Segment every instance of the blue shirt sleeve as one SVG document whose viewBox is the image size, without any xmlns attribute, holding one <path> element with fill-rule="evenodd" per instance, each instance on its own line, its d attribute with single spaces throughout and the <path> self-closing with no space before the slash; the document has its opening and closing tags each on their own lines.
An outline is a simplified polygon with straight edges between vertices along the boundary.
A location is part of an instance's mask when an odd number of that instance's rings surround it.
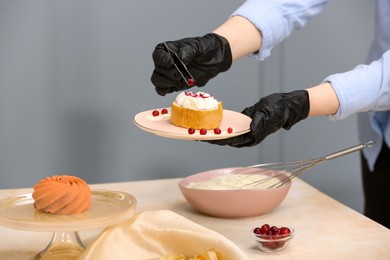
<svg viewBox="0 0 390 260">
<path fill-rule="evenodd" d="M 259 30 L 262 34 L 262 46 L 260 50 L 250 56 L 258 60 L 263 60 L 271 54 L 272 49 L 290 35 L 292 31 L 303 27 L 308 21 L 312 17 L 321 12 L 325 5 L 329 1 L 323 0 L 248 0 L 231 15 L 234 16 L 240 16 L 244 17 L 253 23 Z"/>
<path fill-rule="evenodd" d="M 370 53 L 368 65 L 360 65 L 347 72 L 331 75 L 324 80 L 331 83 L 341 104 L 335 115 L 328 116 L 330 120 L 341 120 L 352 114 L 360 112 L 370 112 L 368 113 L 359 113 L 359 134 L 362 141 L 375 140 L 378 145 L 371 149 L 364 150 L 363 153 L 368 160 L 370 169 L 373 170 L 376 159 L 381 149 L 381 145 L 384 139 L 389 147 L 390 143 L 390 32 L 389 28 L 390 22 L 390 0 L 377 0 L 375 37 Z M 262 34 L 262 48 L 249 56 L 262 61 L 271 54 L 272 49 L 290 35 L 293 31 L 301 28 L 315 15 L 321 12 L 328 1 L 324 0 L 246 0 L 231 16 L 242 16 L 252 22 Z"/>
<path fill-rule="evenodd" d="M 338 97 L 340 104 L 338 112 L 334 115 L 328 117 L 332 120 L 341 120 L 352 114 L 358 112 L 377 111 L 390 110 L 390 49 L 383 54 L 381 58 L 367 65 L 360 65 L 350 71 L 331 75 L 324 80 L 330 82 Z"/>
<path fill-rule="evenodd" d="M 322 0 L 246 0 L 231 16 L 240 16 L 244 17 L 253 23 L 259 30 L 262 34 L 262 46 L 259 51 L 250 55 L 252 57 L 258 60 L 263 60 L 271 54 L 272 49 L 291 34 L 295 30 L 302 28 L 314 16 L 321 12 L 325 6 L 330 1 Z M 368 65 L 360 65 L 350 71 L 329 76 L 324 80 L 330 82 L 335 90 L 340 102 L 340 107 L 338 111 L 335 115 L 329 116 L 330 120 L 338 120 L 343 119 L 356 112 L 390 110 L 390 50 L 383 54 L 381 58 Z"/>
</svg>

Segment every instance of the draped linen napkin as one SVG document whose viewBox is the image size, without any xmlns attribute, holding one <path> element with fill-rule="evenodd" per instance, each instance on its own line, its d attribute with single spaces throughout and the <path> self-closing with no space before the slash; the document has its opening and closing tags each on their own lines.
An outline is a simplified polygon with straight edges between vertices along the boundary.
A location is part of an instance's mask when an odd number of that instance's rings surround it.
<svg viewBox="0 0 390 260">
<path fill-rule="evenodd" d="M 237 245 L 222 235 L 193 222 L 182 216 L 168 210 L 160 210 L 156 211 L 147 211 L 136 215 L 129 220 L 107 228 L 91 243 L 90 243 L 80 259 L 89 260 L 105 260 L 109 259 L 122 260 L 143 260 L 156 258 L 157 260 L 162 255 L 183 255 L 192 256 L 203 253 L 205 250 L 214 249 L 221 253 L 223 260 L 246 260 L 248 258 Z"/>
</svg>

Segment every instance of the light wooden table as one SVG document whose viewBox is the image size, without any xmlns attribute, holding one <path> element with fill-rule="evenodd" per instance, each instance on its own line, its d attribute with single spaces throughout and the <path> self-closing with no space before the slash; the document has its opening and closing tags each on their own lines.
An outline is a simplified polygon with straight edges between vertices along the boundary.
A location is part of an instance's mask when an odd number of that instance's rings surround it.
<svg viewBox="0 0 390 260">
<path fill-rule="evenodd" d="M 262 216 L 238 219 L 223 219 L 206 216 L 194 210 L 185 200 L 178 187 L 178 182 L 182 179 L 163 179 L 156 180 L 100 184 L 92 184 L 91 189 L 98 189 L 117 190 L 127 192 L 137 198 L 137 212 L 165 209 L 171 210 L 197 223 L 224 235 L 235 243 L 248 255 L 249 259 L 374 259 L 390 259 L 390 230 L 371 220 L 331 198 L 299 179 L 294 179 L 293 184 L 284 202 L 274 211 Z M 34 232 L 12 229 L 0 226 L 0 259 L 30 259 L 48 244 L 52 234 L 45 232 Z M 264 223 L 292 226 L 295 230 L 295 237 L 287 249 L 283 252 L 270 254 L 259 251 L 249 235 L 251 229 Z M 87 244 L 99 234 L 102 230 L 81 231 L 80 236 Z M 0 198 L 29 192 L 33 189 L 13 189 L 11 190 L 0 190 Z"/>
</svg>

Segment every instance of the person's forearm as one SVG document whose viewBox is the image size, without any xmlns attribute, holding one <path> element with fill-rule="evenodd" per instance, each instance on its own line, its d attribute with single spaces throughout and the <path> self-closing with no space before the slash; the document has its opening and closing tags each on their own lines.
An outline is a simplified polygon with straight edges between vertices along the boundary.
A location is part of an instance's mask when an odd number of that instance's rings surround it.
<svg viewBox="0 0 390 260">
<path fill-rule="evenodd" d="M 233 60 L 236 60 L 251 53 L 258 51 L 261 47 L 262 37 L 260 31 L 248 20 L 240 16 L 233 16 L 228 20 L 216 29 L 213 32 L 226 38 L 230 45 Z"/>
<path fill-rule="evenodd" d="M 338 111 L 339 107 L 339 101 L 335 92 L 333 88 L 329 82 L 325 82 L 317 86 L 312 87 L 307 90 L 309 94 L 310 107 L 309 116 L 333 115 Z"/>
</svg>

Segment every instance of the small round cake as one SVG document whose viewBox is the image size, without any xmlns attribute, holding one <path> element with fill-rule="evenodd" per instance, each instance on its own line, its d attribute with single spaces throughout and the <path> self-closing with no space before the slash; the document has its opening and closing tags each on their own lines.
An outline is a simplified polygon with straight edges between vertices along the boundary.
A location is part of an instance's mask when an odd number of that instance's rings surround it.
<svg viewBox="0 0 390 260">
<path fill-rule="evenodd" d="M 34 189 L 32 196 L 34 200 L 34 207 L 39 211 L 48 213 L 65 215 L 66 214 L 70 214 L 81 213 L 89 209 L 91 204 L 91 191 L 87 183 L 78 177 L 66 175 L 60 175 L 49 177 L 41 181 L 33 187 Z"/>
<path fill-rule="evenodd" d="M 198 130 L 203 128 L 206 129 L 212 129 L 220 127 L 223 116 L 223 108 L 222 103 L 209 94 L 204 92 L 181 92 L 177 97 L 172 103 L 171 112 L 171 123 L 176 126 L 187 128 L 193 128 Z"/>
</svg>

